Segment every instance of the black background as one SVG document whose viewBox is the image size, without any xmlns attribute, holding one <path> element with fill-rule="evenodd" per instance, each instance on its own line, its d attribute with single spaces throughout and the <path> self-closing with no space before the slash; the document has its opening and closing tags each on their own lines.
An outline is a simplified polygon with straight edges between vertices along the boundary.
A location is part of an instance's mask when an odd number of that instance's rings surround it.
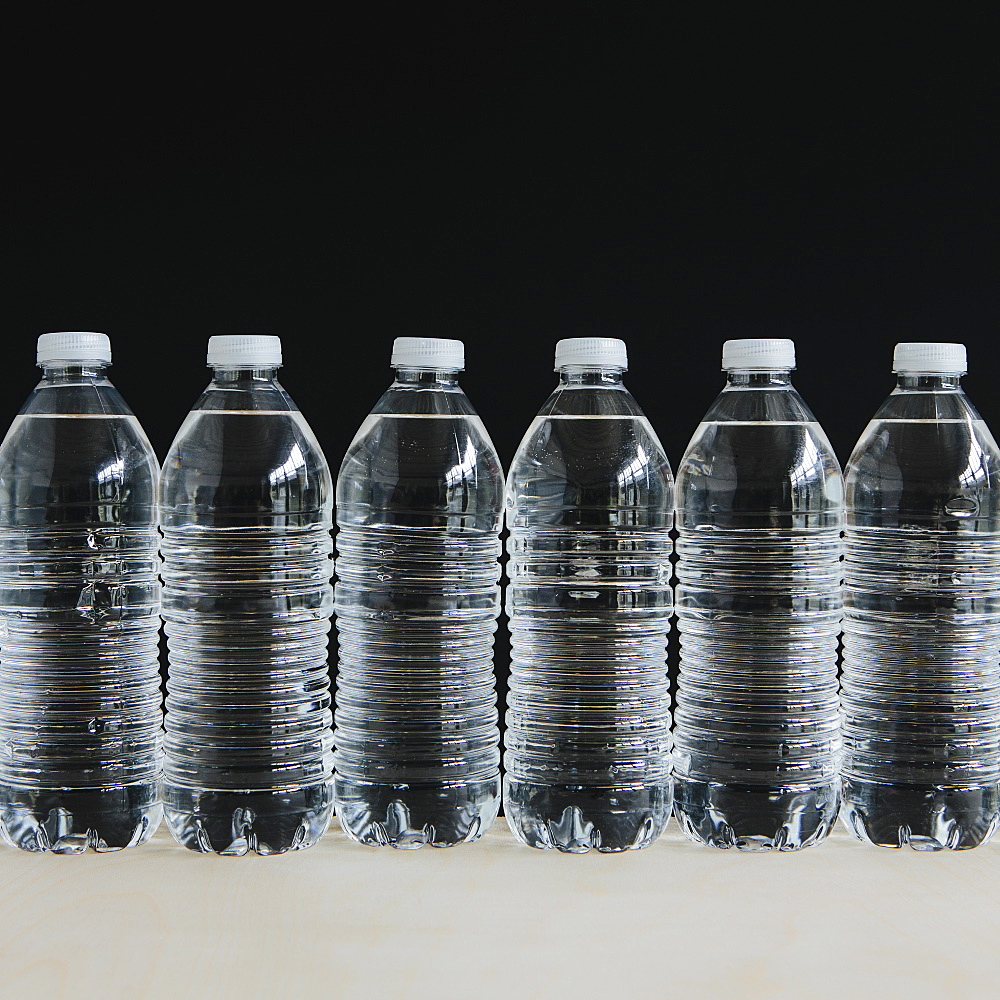
<svg viewBox="0 0 1000 1000">
<path fill-rule="evenodd" d="M 129 40 L 78 41 L 72 24 L 24 39 L 23 66 L 7 91 L 8 195 L 4 422 L 35 384 L 34 337 L 49 330 L 100 329 L 113 338 L 113 378 L 163 456 L 186 411 L 207 382 L 205 342 L 212 333 L 275 333 L 284 341 L 283 383 L 314 427 L 335 470 L 358 424 L 388 383 L 391 340 L 400 335 L 458 337 L 467 343 L 465 386 L 507 465 L 528 423 L 554 384 L 552 353 L 556 339 L 581 335 L 618 336 L 628 343 L 632 367 L 626 382 L 655 426 L 675 467 L 700 417 L 721 387 L 720 344 L 738 337 L 791 337 L 799 350 L 796 384 L 826 429 L 842 461 L 892 384 L 891 347 L 899 340 L 955 340 L 970 347 L 968 390 L 989 424 L 1000 426 L 993 345 L 1000 300 L 997 289 L 996 16 L 963 13 L 924 20 L 894 4 L 883 23 L 779 4 L 737 15 L 727 7 L 700 8 L 705 15 L 655 13 L 654 5 L 528 9 L 477 18 L 442 4 L 416 21 L 392 5 L 374 5 L 370 21 L 256 23 L 247 37 L 190 23 L 178 35 L 123 24 Z"/>
</svg>

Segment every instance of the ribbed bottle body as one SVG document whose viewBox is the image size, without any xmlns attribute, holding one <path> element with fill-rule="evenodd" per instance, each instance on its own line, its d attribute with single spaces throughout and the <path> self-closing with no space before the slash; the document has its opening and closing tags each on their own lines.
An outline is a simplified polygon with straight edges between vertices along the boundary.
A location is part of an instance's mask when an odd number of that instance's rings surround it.
<svg viewBox="0 0 1000 1000">
<path fill-rule="evenodd" d="M 160 681 L 158 664 L 159 592 L 156 517 L 156 462 L 144 432 L 100 371 L 78 367 L 47 376 L 14 422 L 0 451 L 0 832 L 6 842 L 27 850 L 71 853 L 114 850 L 148 841 L 161 818 L 157 792 L 162 742 Z"/>
<path fill-rule="evenodd" d="M 656 435 L 621 382 L 621 371 L 567 376 L 529 429 L 513 463 L 507 483 L 506 514 L 509 531 L 508 598 L 512 651 L 505 744 L 505 816 L 518 839 L 529 846 L 573 852 L 622 850 L 647 846 L 660 834 L 670 816 L 669 695 L 665 661 L 672 606 L 670 580 L 672 475 Z"/>
<path fill-rule="evenodd" d="M 842 608 L 843 484 L 838 464 L 827 439 L 783 372 L 733 378 L 695 434 L 677 474 L 677 608 L 681 653 L 674 735 L 675 811 L 688 838 L 713 846 L 746 850 L 794 850 L 814 844 L 826 837 L 838 811 L 840 736 L 837 691 L 837 650 Z"/>
<path fill-rule="evenodd" d="M 271 377 L 235 373 L 233 378 L 217 380 L 181 428 L 164 468 L 162 495 L 163 614 L 169 652 L 164 781 L 165 818 L 177 841 L 194 850 L 224 854 L 273 854 L 311 846 L 327 828 L 332 810 L 332 722 L 327 646 L 332 610 L 332 484 L 328 466 L 308 425 Z M 246 409 L 226 409 L 236 402 Z"/>
<path fill-rule="evenodd" d="M 845 571 L 846 593 L 842 687 L 845 747 L 844 772 L 845 820 L 857 837 L 882 846 L 928 850 L 973 848 L 991 838 L 1000 816 L 1000 500 L 996 482 L 999 458 L 996 442 L 953 380 L 905 380 L 876 416 L 859 443 L 847 469 L 848 505 Z"/>
<path fill-rule="evenodd" d="M 337 489 L 337 566 L 336 607 L 339 649 L 335 738 L 337 816 L 344 830 L 358 842 L 402 848 L 449 846 L 478 839 L 494 821 L 499 807 L 499 757 L 493 643 L 499 609 L 499 524 L 502 484 L 499 460 L 484 428 L 451 373 L 403 372 L 359 430 L 341 466 Z"/>
</svg>

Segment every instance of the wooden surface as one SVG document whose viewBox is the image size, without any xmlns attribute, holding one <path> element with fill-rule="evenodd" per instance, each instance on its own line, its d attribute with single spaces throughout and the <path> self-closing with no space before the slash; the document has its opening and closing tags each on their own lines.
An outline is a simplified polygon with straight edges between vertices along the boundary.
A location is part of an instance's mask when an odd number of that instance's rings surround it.
<svg viewBox="0 0 1000 1000">
<path fill-rule="evenodd" d="M 751 855 L 713 850 L 684 842 L 675 825 L 651 849 L 620 855 L 569 856 L 519 847 L 501 820 L 480 843 L 447 850 L 397 851 L 356 846 L 335 827 L 315 848 L 277 858 L 216 858 L 183 851 L 161 830 L 149 845 L 115 854 L 60 857 L 0 849 L 0 996 L 45 998 L 348 997 L 534 998 L 648 996 L 762 998 L 994 998 L 1000 994 L 1000 842 L 971 852 L 930 854 L 867 848 L 839 830 L 822 846 L 794 854 Z"/>
</svg>

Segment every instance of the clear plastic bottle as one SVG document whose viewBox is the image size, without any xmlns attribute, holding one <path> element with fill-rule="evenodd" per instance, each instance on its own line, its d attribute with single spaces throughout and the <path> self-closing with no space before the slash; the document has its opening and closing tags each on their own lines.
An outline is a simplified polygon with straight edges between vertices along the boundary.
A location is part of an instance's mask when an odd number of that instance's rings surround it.
<svg viewBox="0 0 1000 1000">
<path fill-rule="evenodd" d="M 38 361 L 44 376 L 15 419 L 0 449 L 0 833 L 6 842 L 26 850 L 73 854 L 87 850 L 110 851 L 146 842 L 157 828 L 161 813 L 157 792 L 162 739 L 160 681 L 157 655 L 159 612 L 156 500 L 157 463 L 147 437 L 104 371 L 112 360 L 108 337 L 97 333 L 53 333 L 38 338 Z"/>
<path fill-rule="evenodd" d="M 176 841 L 193 850 L 227 855 L 276 854 L 313 845 L 327 829 L 332 810 L 332 738 L 327 643 L 332 611 L 332 482 L 328 465 L 307 422 L 275 378 L 281 359 L 280 338 L 262 336 L 211 337 L 207 356 L 214 377 L 177 434 L 164 465 L 161 488 L 163 611 L 169 651 L 169 666 L 163 794 L 165 819 Z"/>
<path fill-rule="evenodd" d="M 500 803 L 499 746 L 492 644 L 499 610 L 499 522 L 502 498 L 502 472 L 495 448 L 456 378 L 464 366 L 464 347 L 459 340 L 403 337 L 395 340 L 392 357 L 395 380 L 360 428 L 343 461 L 337 485 L 337 563 L 336 608 L 340 650 L 335 737 L 337 815 L 344 830 L 360 843 L 401 848 L 445 847 L 478 839 L 494 822 Z"/>
<path fill-rule="evenodd" d="M 840 743 L 837 685 L 837 649 L 842 609 L 843 480 L 828 439 L 791 383 L 795 347 L 790 340 L 727 341 L 722 354 L 728 382 L 697 429 L 677 473 L 678 566 L 676 596 L 681 652 L 674 738 L 675 812 L 688 838 L 716 847 L 755 851 L 800 849 L 822 841 L 835 821 L 840 801 L 838 772 Z"/>
<path fill-rule="evenodd" d="M 988 840 L 997 827 L 1000 804 L 1000 462 L 996 441 L 960 387 L 967 361 L 962 344 L 897 344 L 894 361 L 899 383 L 864 432 L 847 466 L 846 594 L 842 696 L 844 716 L 844 820 L 858 838 L 882 846 L 929 850 L 974 848 Z"/>
<path fill-rule="evenodd" d="M 666 651 L 672 608 L 670 577 L 673 478 L 657 436 L 622 381 L 627 362 L 625 343 L 611 338 L 576 338 L 558 342 L 555 360 L 560 382 L 531 425 L 514 459 L 506 489 L 510 586 L 508 592 L 512 653 L 505 746 L 505 814 L 516 837 L 529 846 L 575 853 L 595 848 L 604 853 L 644 847 L 657 838 L 669 820 L 671 804 L 669 709 Z"/>
</svg>

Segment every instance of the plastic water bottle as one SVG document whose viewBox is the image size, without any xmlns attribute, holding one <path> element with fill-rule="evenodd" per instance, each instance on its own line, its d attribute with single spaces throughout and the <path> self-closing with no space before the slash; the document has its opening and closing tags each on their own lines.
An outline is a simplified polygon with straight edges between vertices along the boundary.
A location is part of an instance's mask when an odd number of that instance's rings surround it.
<svg viewBox="0 0 1000 1000">
<path fill-rule="evenodd" d="M 840 468 L 826 436 L 791 383 L 795 347 L 790 340 L 739 340 L 726 342 L 722 354 L 728 382 L 697 429 L 679 468 L 677 488 L 677 608 L 682 651 L 674 738 L 675 812 L 688 838 L 713 846 L 751 851 L 796 850 L 822 841 L 838 813 L 840 740 L 837 689 L 837 649 L 842 609 L 843 483 Z"/>
<path fill-rule="evenodd" d="M 894 361 L 899 384 L 876 414 L 857 445 L 847 468 L 846 595 L 842 688 L 845 748 L 844 773 L 845 822 L 858 838 L 882 846 L 929 850 L 974 848 L 987 840 L 997 827 L 1000 808 L 1000 458 L 995 440 L 961 389 L 960 378 L 966 371 L 966 352 L 962 344 L 897 344 Z"/>
<path fill-rule="evenodd" d="M 478 839 L 495 821 L 500 802 L 499 743 L 492 651 L 499 606 L 499 522 L 502 499 L 502 472 L 495 448 L 456 378 L 465 365 L 462 341 L 403 337 L 395 340 L 392 356 L 395 380 L 360 427 L 343 461 L 337 485 L 337 565 L 336 608 L 340 649 L 335 738 L 337 815 L 344 830 L 360 843 L 401 848 L 445 847 Z"/>
<path fill-rule="evenodd" d="M 146 842 L 157 828 L 161 812 L 157 792 L 161 750 L 161 699 L 157 652 L 159 616 L 155 456 L 143 430 L 105 374 L 112 357 L 108 337 L 98 333 L 52 333 L 39 337 L 37 358 L 44 375 L 14 421 L 0 449 L 0 833 L 7 843 L 26 850 L 73 854 L 87 850 L 110 851 Z"/>
<path fill-rule="evenodd" d="M 554 364 L 561 380 L 524 437 L 510 471 L 506 493 L 510 583 L 508 594 L 512 650 L 506 736 L 504 812 L 517 839 L 530 846 L 572 852 L 610 852 L 644 847 L 656 840 L 670 818 L 669 693 L 666 671 L 666 647 L 672 611 L 670 576 L 673 476 L 657 436 L 622 381 L 627 362 L 625 343 L 615 339 L 577 338 L 558 342 Z"/>
<path fill-rule="evenodd" d="M 327 644 L 332 608 L 332 481 L 327 463 L 309 426 L 275 377 L 281 362 L 280 338 L 264 336 L 212 336 L 207 353 L 214 377 L 180 429 L 164 464 L 161 493 L 164 616 L 169 652 L 169 666 L 163 796 L 166 821 L 176 841 L 193 850 L 227 855 L 274 854 L 312 846 L 326 830 L 332 811 L 332 739 Z"/>
</svg>

